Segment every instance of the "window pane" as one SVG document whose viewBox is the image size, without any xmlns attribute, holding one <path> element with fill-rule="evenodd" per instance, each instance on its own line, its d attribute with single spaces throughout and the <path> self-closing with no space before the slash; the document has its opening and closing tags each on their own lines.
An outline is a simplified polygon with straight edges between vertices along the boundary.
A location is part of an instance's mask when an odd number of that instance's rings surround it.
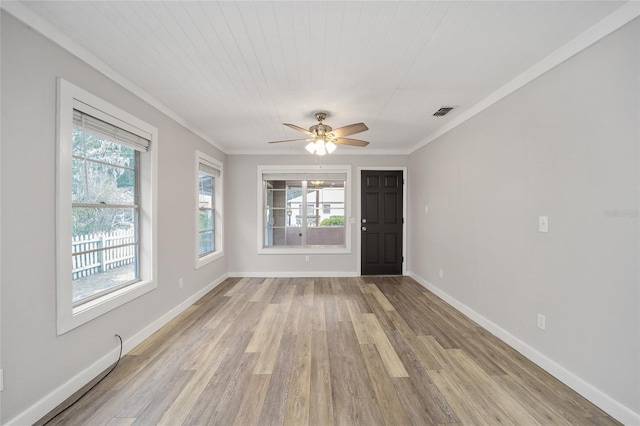
<svg viewBox="0 0 640 426">
<path fill-rule="evenodd" d="M 85 161 L 82 159 L 72 158 L 72 202 L 84 202 L 88 199 L 87 192 L 85 168 Z"/>
<path fill-rule="evenodd" d="M 135 208 L 89 207 L 72 207 L 72 233 L 73 237 L 78 237 L 90 234 L 107 233 L 119 230 L 133 230 L 135 227 Z"/>
<path fill-rule="evenodd" d="M 131 168 L 135 168 L 135 155 L 136 151 L 132 148 L 103 138 L 101 144 L 87 145 L 86 157 L 91 159 L 119 166 Z"/>
<path fill-rule="evenodd" d="M 76 155 L 84 157 L 84 135 L 81 129 L 74 127 L 72 133 L 72 155 Z"/>
<path fill-rule="evenodd" d="M 282 189 L 283 190 L 273 189 L 268 189 L 266 194 L 267 204 L 270 207 L 282 208 L 286 207 L 286 190 Z"/>
<path fill-rule="evenodd" d="M 211 210 L 200 210 L 199 215 L 199 231 L 213 230 L 213 211 Z"/>
<path fill-rule="evenodd" d="M 281 208 L 275 209 L 271 208 L 267 210 L 267 222 L 268 226 L 275 227 L 284 227 L 288 222 L 288 218 L 286 210 Z"/>
<path fill-rule="evenodd" d="M 116 167 L 90 161 L 74 158 L 72 168 L 72 192 L 73 202 L 82 203 L 129 204 L 134 204 L 135 196 L 135 173 L 133 170 Z"/>
<path fill-rule="evenodd" d="M 302 199 L 302 195 L 303 191 L 302 186 L 302 181 L 286 181 L 287 191 L 287 204 L 296 203 L 300 203 Z"/>
<path fill-rule="evenodd" d="M 344 226 L 344 215 L 339 209 L 334 209 L 332 215 L 323 215 L 323 218 L 320 224 L 321 227 L 332 226 L 330 227 L 340 226 Z"/>
<path fill-rule="evenodd" d="M 135 243 L 135 233 L 133 227 L 109 232 L 103 232 L 74 235 L 72 242 L 72 257 L 73 303 L 129 282 L 136 281 L 138 277 L 137 266 L 137 247 Z"/>
<path fill-rule="evenodd" d="M 307 228 L 307 245 L 334 246 L 345 245 L 345 229 L 344 225 L 339 227 L 311 227 Z"/>
<path fill-rule="evenodd" d="M 214 251 L 214 244 L 213 231 L 208 231 L 199 233 L 199 254 L 200 256 Z"/>
<path fill-rule="evenodd" d="M 115 204 L 134 204 L 135 173 L 131 170 L 87 161 L 87 172 L 88 192 L 87 199 L 80 202 Z"/>
<path fill-rule="evenodd" d="M 214 208 L 214 185 L 214 178 L 208 174 L 200 172 L 199 175 L 199 208 Z"/>
<path fill-rule="evenodd" d="M 74 128 L 72 151 L 73 155 L 79 156 L 119 166 L 131 168 L 135 167 L 135 151 L 134 149 L 103 137 L 94 135 L 89 132 L 84 132 L 78 128 Z"/>
</svg>

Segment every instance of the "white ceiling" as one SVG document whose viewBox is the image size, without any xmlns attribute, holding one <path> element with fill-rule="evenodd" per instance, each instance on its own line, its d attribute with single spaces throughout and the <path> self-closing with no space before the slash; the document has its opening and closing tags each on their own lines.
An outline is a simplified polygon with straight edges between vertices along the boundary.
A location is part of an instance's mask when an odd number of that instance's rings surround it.
<svg viewBox="0 0 640 426">
<path fill-rule="evenodd" d="M 301 137 L 300 133 L 281 125 L 286 121 L 306 128 L 315 123 L 314 112 L 328 111 L 327 123 L 335 128 L 356 122 L 365 122 L 371 130 L 351 137 L 371 141 L 367 148 L 339 147 L 339 151 L 353 153 L 406 153 L 447 124 L 621 6 L 624 2 L 602 1 L 458 1 L 454 2 L 362 1 L 225 1 L 182 2 L 176 1 L 30 1 L 21 3 L 78 43 L 126 79 L 184 119 L 194 129 L 228 153 L 304 153 L 304 143 L 268 145 L 266 141 Z M 430 115 L 442 105 L 458 107 L 446 117 L 437 118 Z"/>
</svg>

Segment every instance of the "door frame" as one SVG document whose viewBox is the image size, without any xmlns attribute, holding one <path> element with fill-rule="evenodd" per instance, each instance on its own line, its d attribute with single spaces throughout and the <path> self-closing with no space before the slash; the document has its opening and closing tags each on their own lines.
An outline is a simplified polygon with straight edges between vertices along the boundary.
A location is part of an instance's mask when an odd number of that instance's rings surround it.
<svg viewBox="0 0 640 426">
<path fill-rule="evenodd" d="M 408 200 L 407 193 L 408 183 L 407 166 L 364 166 L 362 167 L 357 167 L 356 200 L 357 207 L 356 210 L 356 229 L 362 226 L 361 219 L 362 219 L 361 192 L 362 179 L 361 172 L 369 170 L 374 171 L 402 171 L 403 181 L 403 214 L 402 239 L 403 237 L 402 252 L 403 259 L 402 266 L 402 275 L 407 275 L 407 235 L 408 211 L 407 206 Z M 361 231 L 357 229 L 357 243 L 356 272 L 357 276 L 361 276 L 361 250 L 362 238 Z"/>
</svg>

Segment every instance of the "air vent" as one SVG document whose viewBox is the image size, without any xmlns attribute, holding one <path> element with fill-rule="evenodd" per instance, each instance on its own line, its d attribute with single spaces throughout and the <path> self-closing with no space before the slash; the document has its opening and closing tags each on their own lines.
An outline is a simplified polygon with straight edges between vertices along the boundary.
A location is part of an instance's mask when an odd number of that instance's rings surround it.
<svg viewBox="0 0 640 426">
<path fill-rule="evenodd" d="M 433 116 L 437 117 L 441 117 L 444 116 L 454 109 L 454 107 L 442 107 L 434 113 L 433 112 Z"/>
</svg>

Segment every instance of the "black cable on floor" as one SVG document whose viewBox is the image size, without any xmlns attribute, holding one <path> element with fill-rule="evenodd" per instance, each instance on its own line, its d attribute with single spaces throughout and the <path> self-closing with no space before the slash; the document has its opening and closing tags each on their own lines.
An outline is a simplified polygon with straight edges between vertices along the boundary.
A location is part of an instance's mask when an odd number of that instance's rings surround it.
<svg viewBox="0 0 640 426">
<path fill-rule="evenodd" d="M 45 426 L 73 406 L 99 384 L 107 377 L 113 372 L 118 365 L 120 360 L 121 360 L 123 348 L 123 341 L 120 335 L 116 334 L 115 337 L 119 338 L 120 344 L 120 349 L 117 361 L 113 367 L 97 382 L 81 395 L 75 401 L 59 412 L 46 422 L 43 426 Z"/>
</svg>

